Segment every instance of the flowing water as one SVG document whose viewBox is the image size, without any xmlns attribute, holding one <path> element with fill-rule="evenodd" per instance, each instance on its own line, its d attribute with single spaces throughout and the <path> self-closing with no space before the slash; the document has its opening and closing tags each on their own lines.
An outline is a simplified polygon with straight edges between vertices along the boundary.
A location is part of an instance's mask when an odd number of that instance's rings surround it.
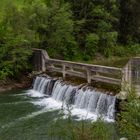
<svg viewBox="0 0 140 140">
<path fill-rule="evenodd" d="M 64 120 L 70 116 L 76 121 L 82 120 L 86 120 L 95 121 L 100 117 L 108 122 L 113 122 L 115 117 L 115 105 L 116 97 L 105 94 L 95 90 L 88 87 L 73 86 L 62 81 L 50 78 L 51 77 L 37 77 L 34 81 L 31 89 L 24 91 L 13 91 L 2 93 L 0 95 L 0 140 L 44 140 L 48 138 L 48 135 L 51 124 L 58 118 L 60 117 Z M 63 111 L 63 113 L 59 113 Z"/>
</svg>

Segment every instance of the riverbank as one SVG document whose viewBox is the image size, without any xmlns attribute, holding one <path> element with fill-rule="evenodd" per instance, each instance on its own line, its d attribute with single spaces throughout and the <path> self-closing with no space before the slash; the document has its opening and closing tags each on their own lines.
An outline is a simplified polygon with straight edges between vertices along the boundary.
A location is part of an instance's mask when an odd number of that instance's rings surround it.
<svg viewBox="0 0 140 140">
<path fill-rule="evenodd" d="M 0 82 L 0 93 L 7 91 L 18 89 L 22 89 L 29 88 L 31 86 L 32 80 L 29 76 L 25 77 L 26 76 L 23 77 L 22 75 L 21 79 L 23 80 L 17 81 L 9 79 L 8 80 L 4 82 Z"/>
</svg>

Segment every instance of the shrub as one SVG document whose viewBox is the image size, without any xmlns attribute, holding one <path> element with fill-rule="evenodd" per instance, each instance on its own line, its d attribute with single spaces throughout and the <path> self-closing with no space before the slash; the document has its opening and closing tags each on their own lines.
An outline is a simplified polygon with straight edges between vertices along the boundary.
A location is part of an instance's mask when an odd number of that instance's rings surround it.
<svg viewBox="0 0 140 140">
<path fill-rule="evenodd" d="M 102 49 L 99 51 L 103 52 L 103 54 L 107 57 L 111 56 L 113 53 L 113 48 L 116 47 L 117 43 L 117 36 L 118 36 L 117 32 L 106 32 L 108 33 L 103 33 L 100 35 L 100 39 L 101 45 L 102 45 L 100 49 Z"/>
<path fill-rule="evenodd" d="M 120 120 L 118 122 L 119 126 L 120 134 L 126 137 L 131 140 L 137 140 L 140 135 L 140 99 L 136 97 L 135 91 L 129 91 L 129 95 L 127 99 L 127 101 L 122 103 L 122 110 L 123 110 L 120 114 Z"/>
<path fill-rule="evenodd" d="M 93 33 L 92 33 L 88 35 L 87 34 L 86 41 L 85 52 L 88 56 L 92 57 L 95 56 L 96 51 L 97 52 L 99 40 L 99 36 L 97 34 Z"/>
<path fill-rule="evenodd" d="M 139 55 L 140 53 L 140 44 L 135 44 L 131 45 L 128 49 L 129 53 L 134 56 L 137 55 Z"/>
</svg>

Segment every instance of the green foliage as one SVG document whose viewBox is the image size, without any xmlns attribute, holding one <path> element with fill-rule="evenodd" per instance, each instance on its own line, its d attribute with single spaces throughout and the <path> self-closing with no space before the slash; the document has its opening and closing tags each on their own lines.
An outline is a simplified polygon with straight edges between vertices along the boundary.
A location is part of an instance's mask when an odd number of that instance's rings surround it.
<svg viewBox="0 0 140 140">
<path fill-rule="evenodd" d="M 128 95 L 127 101 L 123 102 L 122 105 L 122 110 L 123 110 L 120 115 L 121 119 L 120 117 L 119 125 L 120 133 L 124 136 L 128 138 L 128 139 L 137 140 L 140 135 L 140 99 L 136 96 L 135 91 L 129 91 L 129 97 Z"/>
<path fill-rule="evenodd" d="M 130 44 L 136 42 L 134 43 L 138 43 L 139 41 L 140 29 L 139 31 L 140 23 L 140 1 L 138 0 L 126 0 L 124 1 L 120 1 L 120 31 L 119 29 L 120 37 L 120 42 L 126 45 L 126 44 Z"/>
<path fill-rule="evenodd" d="M 36 43 L 36 47 L 39 47 L 45 49 L 49 52 L 50 56 L 57 58 L 65 59 L 69 59 L 73 56 L 75 55 L 77 47 L 77 45 L 73 35 L 73 26 L 72 13 L 70 9 L 70 7 L 68 3 L 61 3 L 61 1 L 57 0 L 53 1 L 50 1 L 49 4 L 42 1 L 36 1 L 32 2 L 32 4 L 25 8 L 24 11 L 27 15 L 29 24 L 29 29 L 33 31 L 35 34 L 35 40 L 36 40 L 34 44 Z"/>
<path fill-rule="evenodd" d="M 102 41 L 101 45 L 104 47 L 100 49 L 101 53 L 102 51 L 106 57 L 112 56 L 113 54 L 113 48 L 116 47 L 117 43 L 117 32 L 109 32 L 105 33 L 101 33 L 101 43 Z"/>
<path fill-rule="evenodd" d="M 132 1 L 128 0 L 124 1 L 110 0 L 101 1 L 81 0 L 19 0 L 1 0 L 0 3 L 0 65 L 1 75 L 3 75 L 1 79 L 4 79 L 9 76 L 14 76 L 25 68 L 30 67 L 28 63 L 25 64 L 25 61 L 30 57 L 31 53 L 31 47 L 34 47 L 46 49 L 51 57 L 60 59 L 75 60 L 88 60 L 92 61 L 96 56 L 98 54 L 103 57 L 120 56 L 132 56 L 140 54 L 139 46 L 139 42 L 140 30 L 139 32 L 140 23 L 138 18 L 139 16 L 139 1 L 137 0 Z M 25 65 L 22 68 L 21 62 Z M 17 67 L 13 66 L 17 62 Z M 120 43 L 126 43 L 125 46 Z M 21 54 L 18 52 L 23 52 Z"/>
<path fill-rule="evenodd" d="M 99 36 L 97 34 L 91 33 L 93 34 L 89 34 L 86 38 L 86 43 L 85 50 L 85 54 L 90 56 L 91 57 L 95 56 L 96 51 L 97 53 L 99 41 Z"/>
<path fill-rule="evenodd" d="M 127 57 L 131 57 L 134 56 L 132 57 L 139 56 L 140 52 L 140 44 L 134 44 L 132 45 L 126 46 L 122 46 L 118 45 L 112 48 L 112 51 L 115 57 L 116 56 L 123 57 L 123 56 Z"/>
<path fill-rule="evenodd" d="M 49 36 L 48 45 L 48 51 L 52 51 L 54 52 L 50 54 L 54 56 L 52 57 L 63 58 L 70 58 L 75 55 L 76 51 L 77 44 L 76 43 L 73 35 L 73 25 L 72 14 L 70 10 L 69 4 L 64 4 L 60 6 L 59 4 L 55 6 L 53 2 L 51 9 L 51 17 L 52 19 L 50 24 L 51 24 L 49 29 L 48 38 Z M 57 14 L 53 15 L 54 11 Z"/>
<path fill-rule="evenodd" d="M 131 54 L 133 56 L 139 55 L 140 53 L 140 44 L 136 43 L 138 44 L 134 44 L 128 47 L 129 54 Z"/>
<path fill-rule="evenodd" d="M 13 77 L 17 79 L 19 78 L 17 77 L 20 77 L 21 72 L 25 72 L 26 70 L 30 68 L 30 66 L 28 62 L 28 59 L 31 54 L 31 50 L 28 49 L 30 48 L 24 47 L 19 47 L 7 46 L 9 50 L 7 52 L 3 52 L 3 57 L 5 61 L 1 61 L 0 64 L 0 80 L 6 80 L 6 78 L 10 77 L 12 78 Z M 0 47 L 0 51 L 1 51 L 6 47 L 4 46 L 2 47 Z"/>
<path fill-rule="evenodd" d="M 4 16 L 2 23 L 1 21 L 0 34 L 0 80 L 5 80 L 8 78 L 15 78 L 17 79 L 20 73 L 27 70 L 29 68 L 28 59 L 31 54 L 30 45 L 28 40 L 28 33 L 27 29 L 25 25 L 24 16 L 22 12 L 17 9 L 15 5 L 11 2 L 9 2 L 8 1 L 7 6 L 9 8 L 4 10 L 9 12 L 5 12 L 5 18 Z"/>
</svg>

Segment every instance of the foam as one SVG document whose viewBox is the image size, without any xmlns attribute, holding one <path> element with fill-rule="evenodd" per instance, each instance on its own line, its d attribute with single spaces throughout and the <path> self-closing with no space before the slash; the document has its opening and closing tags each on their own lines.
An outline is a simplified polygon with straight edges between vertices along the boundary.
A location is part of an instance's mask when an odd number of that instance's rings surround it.
<svg viewBox="0 0 140 140">
<path fill-rule="evenodd" d="M 70 108 L 71 116 L 74 117 L 75 115 L 76 120 L 80 121 L 83 120 L 97 121 L 97 119 L 101 117 L 104 121 L 110 122 L 114 122 L 114 120 L 112 119 L 110 119 L 104 116 L 100 116 L 96 114 L 90 112 L 84 109 L 79 109 L 77 108 L 73 105 L 70 106 L 69 104 L 69 107 L 67 107 L 67 105 L 61 102 L 57 101 L 50 97 L 48 98 L 44 98 L 37 101 L 32 101 L 33 104 L 39 106 L 41 106 L 45 108 L 46 112 L 58 110 L 63 109 L 64 114 L 63 118 L 66 119 L 69 115 L 69 113 L 68 108 Z M 37 95 L 39 93 L 37 92 L 32 90 L 32 94 L 28 94 L 27 92 L 27 95 L 29 95 L 33 97 L 41 97 Z"/>
<path fill-rule="evenodd" d="M 45 95 L 37 91 L 33 90 L 28 90 L 26 93 L 27 96 L 34 97 L 44 97 Z"/>
</svg>

